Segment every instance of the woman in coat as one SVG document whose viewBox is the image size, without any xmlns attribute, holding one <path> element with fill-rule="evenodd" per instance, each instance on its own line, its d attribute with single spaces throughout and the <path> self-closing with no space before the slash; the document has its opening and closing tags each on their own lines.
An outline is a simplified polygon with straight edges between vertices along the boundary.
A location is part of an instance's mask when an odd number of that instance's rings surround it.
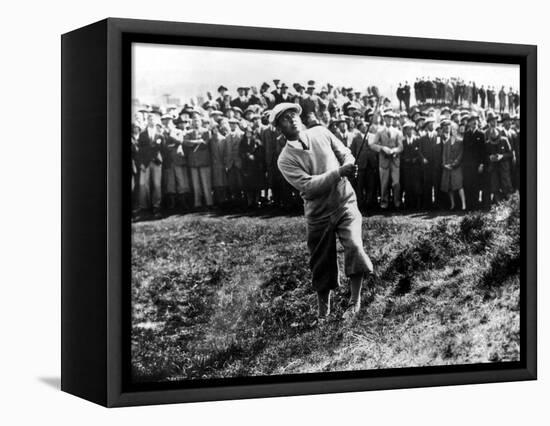
<svg viewBox="0 0 550 426">
<path fill-rule="evenodd" d="M 214 204 L 216 206 L 220 206 L 226 202 L 228 185 L 226 172 L 224 164 L 225 136 L 228 133 L 229 125 L 226 119 L 220 121 L 220 125 L 214 124 L 211 129 L 210 148 L 212 164 L 212 181 Z"/>
<path fill-rule="evenodd" d="M 507 137 L 501 134 L 499 130 L 495 128 L 489 131 L 488 138 L 489 139 L 486 145 L 486 152 L 489 164 L 488 171 L 490 178 L 490 188 L 493 202 L 497 202 L 506 197 L 513 192 L 512 181 L 512 163 L 514 159 L 514 154 L 509 141 Z"/>
<path fill-rule="evenodd" d="M 441 191 L 449 193 L 450 209 L 454 211 L 455 207 L 454 191 L 458 191 L 462 206 L 462 210 L 466 210 L 466 206 L 465 195 L 463 187 L 463 178 L 461 165 L 463 153 L 463 145 L 461 140 L 455 135 L 451 135 L 450 129 L 451 121 L 446 119 L 441 122 L 443 147 L 442 150 L 442 170 Z"/>
<path fill-rule="evenodd" d="M 253 208 L 258 206 L 259 202 L 260 193 L 264 185 L 264 151 L 260 140 L 250 127 L 247 127 L 240 144 L 239 154 L 242 160 L 242 166 L 243 184 L 246 195 L 248 208 Z"/>
</svg>

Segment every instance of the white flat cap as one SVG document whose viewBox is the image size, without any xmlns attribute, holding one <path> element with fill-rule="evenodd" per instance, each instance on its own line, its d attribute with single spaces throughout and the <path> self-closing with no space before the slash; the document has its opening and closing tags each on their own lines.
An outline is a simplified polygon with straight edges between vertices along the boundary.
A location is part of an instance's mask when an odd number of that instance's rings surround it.
<svg viewBox="0 0 550 426">
<path fill-rule="evenodd" d="M 271 122 L 274 126 L 276 123 L 276 121 L 280 115 L 286 111 L 291 110 L 292 110 L 296 111 L 299 115 L 302 113 L 302 109 L 300 105 L 299 104 L 286 102 L 287 103 L 281 103 L 275 106 L 271 112 L 269 118 L 270 124 Z"/>
</svg>

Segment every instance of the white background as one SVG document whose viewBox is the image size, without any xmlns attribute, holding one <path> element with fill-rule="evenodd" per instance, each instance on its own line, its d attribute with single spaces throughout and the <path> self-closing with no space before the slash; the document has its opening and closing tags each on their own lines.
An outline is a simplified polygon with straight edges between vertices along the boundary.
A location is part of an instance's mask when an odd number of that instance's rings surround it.
<svg viewBox="0 0 550 426">
<path fill-rule="evenodd" d="M 549 356 L 549 270 L 545 267 L 546 241 L 550 235 L 547 221 L 549 176 L 545 163 L 550 156 L 546 124 L 550 112 L 544 96 L 548 95 L 547 78 L 550 73 L 548 58 L 548 16 L 543 3 L 528 0 L 489 2 L 463 0 L 459 2 L 426 1 L 356 2 L 341 0 L 324 4 L 319 1 L 252 2 L 219 0 L 191 1 L 132 1 L 30 2 L 21 0 L 2 4 L 1 42 L 0 138 L 2 146 L 0 236 L 2 255 L 0 306 L 1 347 L 0 354 L 0 424 L 125 425 L 179 424 L 344 425 L 358 424 L 494 425 L 548 424 Z M 107 410 L 59 391 L 60 355 L 60 34 L 109 16 L 286 28 L 537 44 L 539 48 L 539 185 L 539 340 L 539 380 L 534 382 L 437 388 L 177 405 Z"/>
</svg>

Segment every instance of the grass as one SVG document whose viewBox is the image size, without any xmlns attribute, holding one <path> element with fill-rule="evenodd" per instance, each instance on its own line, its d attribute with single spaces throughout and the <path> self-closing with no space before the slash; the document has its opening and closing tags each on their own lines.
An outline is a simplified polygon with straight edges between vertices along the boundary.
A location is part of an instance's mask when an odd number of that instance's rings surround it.
<svg viewBox="0 0 550 426">
<path fill-rule="evenodd" d="M 333 297 L 333 316 L 322 326 L 316 325 L 316 296 L 311 288 L 304 220 L 300 217 L 250 217 L 189 215 L 133 225 L 132 270 L 132 370 L 135 381 L 157 381 L 281 374 L 507 361 L 519 360 L 519 201 L 516 197 L 495 207 L 488 213 L 429 218 L 418 215 L 396 216 L 374 216 L 364 220 L 364 244 L 376 267 L 377 275 L 369 278 L 363 296 L 364 307 L 353 323 L 347 324 L 340 319 L 349 296 L 347 279 L 342 277 L 342 284 Z M 343 272 L 343 252 L 339 246 L 339 263 Z"/>
</svg>

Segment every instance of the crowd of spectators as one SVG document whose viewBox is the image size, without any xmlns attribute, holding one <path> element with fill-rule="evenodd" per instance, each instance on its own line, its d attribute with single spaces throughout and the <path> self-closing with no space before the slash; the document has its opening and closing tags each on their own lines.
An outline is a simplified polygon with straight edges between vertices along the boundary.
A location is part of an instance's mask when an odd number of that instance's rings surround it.
<svg viewBox="0 0 550 426">
<path fill-rule="evenodd" d="M 217 97 L 208 92 L 203 100 L 182 105 L 140 105 L 134 110 L 132 124 L 132 174 L 133 214 L 135 219 L 161 218 L 164 214 L 211 210 L 277 209 L 281 211 L 298 211 L 302 205 L 301 197 L 284 179 L 277 167 L 277 158 L 286 142 L 285 138 L 269 121 L 269 111 L 280 102 L 294 102 L 300 104 L 302 121 L 306 127 L 325 126 L 352 151 L 358 166 L 358 177 L 352 181 L 360 207 L 365 214 L 381 210 L 401 211 L 451 209 L 466 210 L 484 208 L 519 189 L 520 140 L 519 93 L 511 87 L 506 93 L 504 85 L 497 94 L 494 88 L 458 79 L 418 78 L 411 88 L 408 82 L 399 83 L 395 98 L 383 96 L 375 85 L 362 90 L 350 87 L 318 86 L 311 79 L 305 86 L 296 82 L 291 87 L 278 80 L 255 87 L 239 87 L 233 96 L 223 84 L 217 88 Z"/>
</svg>

